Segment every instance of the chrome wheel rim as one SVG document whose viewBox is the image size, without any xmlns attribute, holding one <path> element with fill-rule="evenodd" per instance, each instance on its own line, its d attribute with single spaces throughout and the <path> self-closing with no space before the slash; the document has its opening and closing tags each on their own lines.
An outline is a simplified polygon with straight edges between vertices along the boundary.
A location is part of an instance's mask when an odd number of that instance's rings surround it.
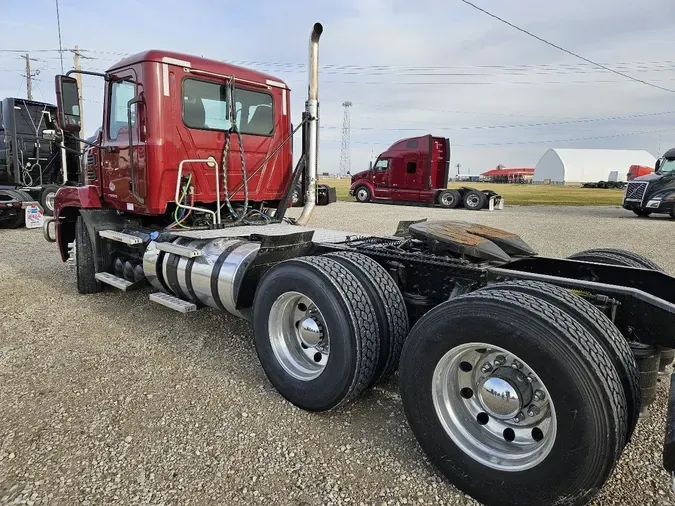
<svg viewBox="0 0 675 506">
<path fill-rule="evenodd" d="M 278 362 L 289 375 L 301 381 L 309 381 L 318 377 L 325 369 L 329 356 L 329 337 L 323 316 L 314 302 L 308 297 L 301 293 L 292 291 L 284 293 L 276 299 L 271 308 L 268 321 L 268 331 L 272 350 Z"/>
<path fill-rule="evenodd" d="M 451 349 L 440 359 L 435 368 L 432 381 L 432 395 L 434 407 L 439 420 L 448 435 L 461 450 L 477 462 L 496 470 L 516 472 L 534 468 L 547 457 L 554 445 L 557 431 L 557 420 L 554 406 L 548 391 L 533 369 L 514 354 L 496 346 L 483 343 L 466 343 Z"/>
<path fill-rule="evenodd" d="M 442 203 L 447 206 L 447 205 L 451 205 L 451 204 L 453 201 L 454 200 L 451 195 L 446 194 L 441 197 Z"/>
<path fill-rule="evenodd" d="M 477 196 L 473 195 L 472 195 L 467 198 L 467 205 L 470 207 L 476 207 L 479 203 L 479 199 Z"/>
<path fill-rule="evenodd" d="M 357 195 L 359 199 L 359 200 L 364 201 L 367 199 L 368 194 L 366 190 L 362 188 L 358 190 Z"/>
<path fill-rule="evenodd" d="M 47 207 L 50 211 L 53 211 L 54 209 L 55 195 L 57 194 L 54 192 L 50 192 L 47 196 L 45 200 Z"/>
</svg>

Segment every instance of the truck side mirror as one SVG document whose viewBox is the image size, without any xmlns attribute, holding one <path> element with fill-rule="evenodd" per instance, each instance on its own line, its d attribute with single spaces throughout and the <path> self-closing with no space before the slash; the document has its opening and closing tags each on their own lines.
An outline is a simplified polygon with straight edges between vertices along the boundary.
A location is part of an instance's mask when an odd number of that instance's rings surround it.
<svg viewBox="0 0 675 506">
<path fill-rule="evenodd" d="M 661 159 L 660 158 L 656 160 L 655 167 L 655 172 L 659 172 L 660 167 L 661 163 Z"/>
<path fill-rule="evenodd" d="M 79 133 L 81 129 L 81 123 L 79 105 L 79 94 L 77 82 L 74 78 L 62 75 L 55 76 L 56 88 L 56 95 L 59 126 L 65 131 Z"/>
</svg>

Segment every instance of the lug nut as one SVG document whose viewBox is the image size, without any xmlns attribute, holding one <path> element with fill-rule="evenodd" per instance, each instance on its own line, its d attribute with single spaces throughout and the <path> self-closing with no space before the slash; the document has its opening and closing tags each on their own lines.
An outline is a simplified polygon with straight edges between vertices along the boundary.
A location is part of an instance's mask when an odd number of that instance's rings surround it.
<svg viewBox="0 0 675 506">
<path fill-rule="evenodd" d="M 530 383 L 532 383 L 534 381 L 534 377 L 532 373 L 529 373 L 527 377 L 527 381 Z"/>
<path fill-rule="evenodd" d="M 503 365 L 506 361 L 506 360 L 505 356 L 501 355 L 500 355 L 496 357 L 494 361 L 495 366 L 499 366 Z"/>
<path fill-rule="evenodd" d="M 484 373 L 488 373 L 493 369 L 492 365 L 488 362 L 482 366 L 481 371 Z"/>
<path fill-rule="evenodd" d="M 514 360 L 512 364 L 512 368 L 517 369 L 521 369 L 523 364 L 516 360 Z"/>
<path fill-rule="evenodd" d="M 530 406 L 527 413 L 529 417 L 533 417 L 539 414 L 540 411 L 538 407 L 534 405 L 533 405 L 531 406 Z"/>
<path fill-rule="evenodd" d="M 520 412 L 515 416 L 514 420 L 516 423 L 520 423 L 521 422 L 525 419 L 525 415 L 521 412 Z"/>
<path fill-rule="evenodd" d="M 544 399 L 545 398 L 545 394 L 543 391 L 539 390 L 535 391 L 535 392 L 533 397 L 535 401 L 540 401 Z"/>
</svg>

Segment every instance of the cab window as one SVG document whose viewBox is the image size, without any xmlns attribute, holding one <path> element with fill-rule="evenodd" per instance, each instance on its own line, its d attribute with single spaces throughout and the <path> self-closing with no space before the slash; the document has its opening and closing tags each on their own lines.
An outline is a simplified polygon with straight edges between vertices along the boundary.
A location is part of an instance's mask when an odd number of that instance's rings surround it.
<svg viewBox="0 0 675 506">
<path fill-rule="evenodd" d="M 120 130 L 128 127 L 127 102 L 135 97 L 135 86 L 133 82 L 129 81 L 116 81 L 111 85 L 110 108 L 108 130 L 108 136 L 110 140 L 117 140 Z M 135 124 L 135 107 L 132 107 L 131 123 L 133 128 Z"/>
<path fill-rule="evenodd" d="M 375 170 L 383 171 L 388 169 L 389 165 L 389 159 L 382 159 L 378 160 L 374 167 Z"/>
<path fill-rule="evenodd" d="M 183 123 L 190 128 L 208 130 L 227 130 L 231 128 L 228 111 L 227 94 L 227 85 L 223 83 L 216 83 L 194 79 L 185 79 L 183 83 L 182 104 Z M 242 134 L 270 136 L 274 133 L 274 120 L 273 99 L 269 93 L 250 90 L 236 87 L 234 92 L 235 106 L 235 119 L 237 126 Z"/>
</svg>

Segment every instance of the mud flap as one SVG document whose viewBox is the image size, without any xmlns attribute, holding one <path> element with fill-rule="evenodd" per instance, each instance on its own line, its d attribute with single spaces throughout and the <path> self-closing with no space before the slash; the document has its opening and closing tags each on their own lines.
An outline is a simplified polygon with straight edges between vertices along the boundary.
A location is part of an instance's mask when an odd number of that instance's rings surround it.
<svg viewBox="0 0 675 506">
<path fill-rule="evenodd" d="M 671 476 L 675 476 L 675 372 L 671 376 L 670 386 L 668 400 L 668 405 L 666 419 L 666 431 L 663 452 L 663 466 L 665 470 L 669 472 Z M 672 484 L 675 488 L 675 479 Z"/>
<path fill-rule="evenodd" d="M 503 210 L 504 206 L 504 198 L 500 196 L 491 196 L 489 199 L 489 203 L 488 207 L 489 211 L 492 211 L 496 209 L 501 210 Z"/>
</svg>

